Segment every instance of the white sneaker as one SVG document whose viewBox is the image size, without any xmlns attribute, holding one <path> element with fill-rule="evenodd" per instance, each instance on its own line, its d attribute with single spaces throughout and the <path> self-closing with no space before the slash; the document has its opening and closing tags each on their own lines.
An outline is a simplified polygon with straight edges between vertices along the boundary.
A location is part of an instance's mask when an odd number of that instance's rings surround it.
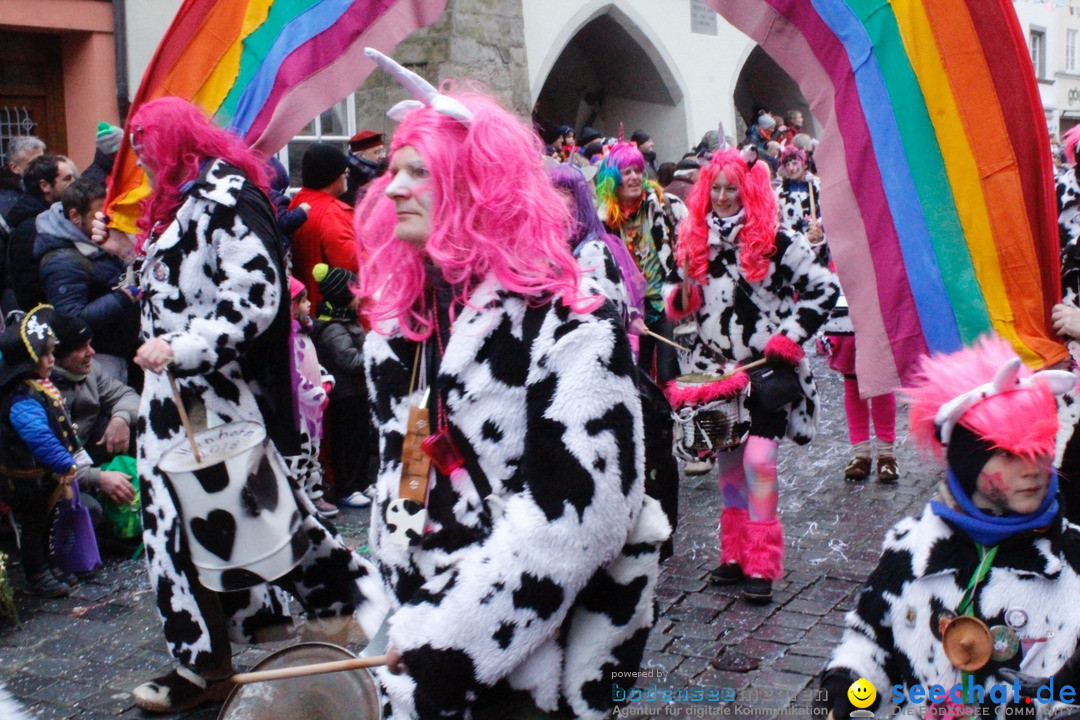
<svg viewBox="0 0 1080 720">
<path fill-rule="evenodd" d="M 712 470 L 713 466 L 713 461 L 710 459 L 693 462 L 687 462 L 684 467 L 684 474 L 687 476 L 698 476 L 706 474 Z"/>
<path fill-rule="evenodd" d="M 339 501 L 339 505 L 350 508 L 361 508 L 369 506 L 371 504 L 371 500 L 367 495 L 360 491 L 357 491 Z"/>
</svg>

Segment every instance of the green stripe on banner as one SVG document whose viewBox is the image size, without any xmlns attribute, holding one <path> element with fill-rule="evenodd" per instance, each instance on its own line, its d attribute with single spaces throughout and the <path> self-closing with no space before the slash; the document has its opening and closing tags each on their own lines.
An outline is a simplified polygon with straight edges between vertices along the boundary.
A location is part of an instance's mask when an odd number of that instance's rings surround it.
<svg viewBox="0 0 1080 720">
<path fill-rule="evenodd" d="M 993 329 L 983 294 L 970 291 L 979 286 L 934 128 L 916 75 L 908 59 L 895 16 L 887 0 L 846 0 L 847 5 L 860 19 L 870 39 L 890 97 L 903 144 L 905 155 L 913 176 L 932 244 L 963 343 L 968 344 Z M 965 142 L 962 129 L 957 129 L 957 141 Z"/>
<path fill-rule="evenodd" d="M 243 41 L 239 73 L 235 82 L 215 114 L 216 121 L 221 125 L 226 127 L 230 125 L 238 103 L 248 85 L 259 70 L 268 53 L 288 23 L 318 3 L 321 0 L 276 0 L 271 6 L 266 20 Z"/>
</svg>

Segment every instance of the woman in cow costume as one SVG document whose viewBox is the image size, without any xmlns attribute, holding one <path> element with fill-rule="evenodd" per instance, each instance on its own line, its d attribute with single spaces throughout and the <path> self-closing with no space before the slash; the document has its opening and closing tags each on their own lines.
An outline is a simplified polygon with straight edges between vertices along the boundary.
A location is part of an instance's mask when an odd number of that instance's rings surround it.
<svg viewBox="0 0 1080 720">
<path fill-rule="evenodd" d="M 752 602 L 770 602 L 772 582 L 782 577 L 783 529 L 777 515 L 777 447 L 784 436 L 806 445 L 814 436 L 817 406 L 815 386 L 801 346 L 824 323 L 840 292 L 834 275 L 801 233 L 778 229 L 776 201 L 764 163 L 749 166 L 737 150 L 717 154 L 700 176 L 687 201 L 689 215 L 679 227 L 678 268 L 667 289 L 667 313 L 674 322 L 692 315 L 699 328 L 688 352 L 680 355 L 682 373 L 728 373 L 754 360 L 765 358 L 777 365 L 775 372 L 798 375 L 792 401 L 770 408 L 763 387 L 751 385 L 746 403 L 750 417 L 747 443 L 716 457 L 724 506 L 721 516 L 721 560 L 712 580 L 726 584 L 743 582 L 743 597 Z M 677 383 L 669 384 L 669 397 L 676 408 L 689 402 L 688 393 L 711 399 L 742 392 L 751 379 L 741 370 L 731 378 L 702 388 L 683 391 Z"/>
<path fill-rule="evenodd" d="M 378 53 L 368 51 L 420 99 L 395 106 L 389 115 L 400 122 L 391 147 L 390 169 L 358 208 L 362 293 L 373 298 L 364 308 L 373 329 L 365 341 L 366 367 L 381 459 L 370 534 L 371 548 L 394 599 L 388 626 L 390 669 L 380 671 L 392 718 L 605 718 L 614 707 L 613 673 L 637 670 L 651 625 L 659 548 L 669 531 L 659 504 L 643 493 L 643 431 L 632 356 L 622 320 L 581 276 L 566 241 L 571 226 L 568 210 L 544 173 L 536 134 L 488 98 L 476 95 L 448 97 Z"/>
<path fill-rule="evenodd" d="M 289 455 L 298 449 L 288 362 L 290 310 L 282 253 L 265 187 L 261 161 L 188 102 L 166 97 L 143 105 L 131 120 L 131 144 L 155 191 L 143 204 L 137 252 L 141 256 L 142 341 L 134 360 L 147 372 L 137 426 L 138 466 L 144 502 L 144 536 L 150 577 L 169 650 L 177 662 L 176 669 L 135 689 L 134 699 L 141 708 L 154 712 L 174 712 L 225 696 L 232 671 L 229 632 L 250 639 L 258 629 L 283 620 L 282 596 L 268 585 L 218 594 L 199 583 L 171 489 L 157 464 L 163 452 L 185 437 L 166 371 L 173 373 L 195 429 L 247 419 L 264 425 L 278 452 Z M 319 523 L 302 489 L 294 487 L 308 544 L 299 565 L 276 583 L 296 596 L 307 611 L 323 619 L 353 614 L 365 596 L 379 598 L 381 587 L 334 533 Z M 99 221 L 94 238 L 101 243 L 122 243 L 117 230 L 107 232 Z M 360 590 L 365 581 L 372 583 L 370 592 Z"/>
</svg>

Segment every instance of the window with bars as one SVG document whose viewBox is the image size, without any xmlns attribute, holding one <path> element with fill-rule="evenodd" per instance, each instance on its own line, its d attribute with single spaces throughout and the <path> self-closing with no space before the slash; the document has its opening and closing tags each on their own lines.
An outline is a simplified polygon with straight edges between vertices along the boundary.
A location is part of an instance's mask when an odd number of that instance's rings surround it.
<svg viewBox="0 0 1080 720">
<path fill-rule="evenodd" d="M 304 153 L 312 143 L 321 141 L 335 144 L 348 154 L 348 141 L 356 132 L 355 94 L 351 94 L 345 99 L 324 111 L 311 122 L 278 153 L 278 157 L 289 173 L 291 187 L 298 188 L 301 184 L 301 161 Z"/>
<path fill-rule="evenodd" d="M 10 140 L 17 136 L 34 134 L 34 130 L 37 124 L 33 117 L 30 109 L 24 106 L 17 106 L 1 105 L 0 110 L 0 168 L 7 165 L 7 150 Z"/>
<path fill-rule="evenodd" d="M 1065 68 L 1066 72 L 1073 73 L 1077 73 L 1077 51 L 1078 37 L 1080 37 L 1080 30 L 1074 29 L 1066 29 L 1065 52 Z"/>
</svg>

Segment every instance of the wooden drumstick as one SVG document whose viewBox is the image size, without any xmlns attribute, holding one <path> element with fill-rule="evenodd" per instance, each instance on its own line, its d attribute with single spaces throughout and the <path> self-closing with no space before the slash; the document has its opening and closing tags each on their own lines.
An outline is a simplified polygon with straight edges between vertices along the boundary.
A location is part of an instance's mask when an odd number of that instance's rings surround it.
<svg viewBox="0 0 1080 720">
<path fill-rule="evenodd" d="M 234 684 L 241 685 L 265 681 L 296 678 L 329 673 L 339 672 L 387 665 L 387 655 L 356 658 L 344 660 L 304 665 L 293 667 L 234 674 L 230 679 Z"/>
<path fill-rule="evenodd" d="M 768 358 L 762 358 L 738 367 L 737 365 L 736 369 L 721 376 L 718 380 L 725 380 L 730 378 L 739 372 L 756 368 L 768 363 Z"/>
<path fill-rule="evenodd" d="M 169 369 L 167 375 L 182 424 L 192 449 L 196 462 L 202 463 L 202 457 L 197 445 L 191 425 L 174 376 Z"/>
<path fill-rule="evenodd" d="M 676 349 L 683 352 L 689 352 L 689 349 L 646 328 L 643 332 L 647 335 Z"/>
</svg>

